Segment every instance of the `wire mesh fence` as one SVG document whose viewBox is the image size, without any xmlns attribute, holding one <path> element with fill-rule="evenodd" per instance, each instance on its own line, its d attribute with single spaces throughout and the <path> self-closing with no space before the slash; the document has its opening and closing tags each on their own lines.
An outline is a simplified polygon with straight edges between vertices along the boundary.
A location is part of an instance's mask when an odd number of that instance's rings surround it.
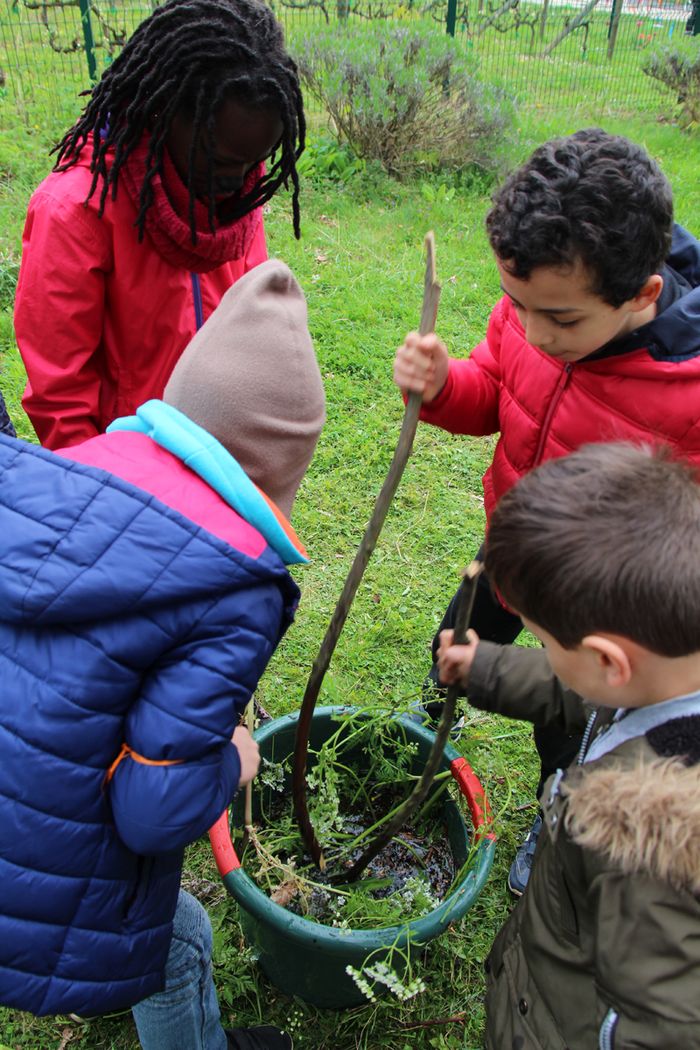
<svg viewBox="0 0 700 1050">
<path fill-rule="evenodd" d="M 439 31 L 449 28 L 460 43 L 477 57 L 484 79 L 504 86 L 524 104 L 565 109 L 583 102 L 604 112 L 640 110 L 659 103 L 661 88 L 641 72 L 643 58 L 656 44 L 675 43 L 694 31 L 700 32 L 700 1 L 650 0 L 271 0 L 271 6 L 282 23 L 292 52 L 317 25 L 341 23 L 349 34 L 358 23 L 366 19 L 430 20 Z M 0 110 L 10 106 L 28 123 L 59 132 L 74 120 L 83 105 L 79 96 L 114 58 L 137 24 L 155 8 L 155 2 L 132 0 L 0 0 Z"/>
</svg>

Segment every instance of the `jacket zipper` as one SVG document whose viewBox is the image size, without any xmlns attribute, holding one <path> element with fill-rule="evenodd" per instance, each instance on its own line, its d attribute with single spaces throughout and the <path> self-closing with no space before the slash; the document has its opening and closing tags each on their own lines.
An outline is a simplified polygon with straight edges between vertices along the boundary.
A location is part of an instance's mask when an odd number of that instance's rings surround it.
<svg viewBox="0 0 700 1050">
<path fill-rule="evenodd" d="M 195 321 L 197 331 L 202 327 L 203 321 L 203 308 L 199 273 L 191 272 L 191 279 L 194 303 Z"/>
<path fill-rule="evenodd" d="M 564 367 L 563 371 L 549 405 L 543 424 L 537 448 L 533 462 L 533 467 L 538 465 L 541 461 L 545 443 L 551 424 L 553 416 L 561 398 L 570 380 L 573 367 L 571 363 L 567 363 Z"/>
<path fill-rule="evenodd" d="M 610 1008 L 602 1022 L 599 1034 L 599 1050 L 614 1050 L 615 1041 L 614 1036 L 619 1017 L 616 1011 Z"/>
<path fill-rule="evenodd" d="M 580 746 L 576 761 L 578 765 L 582 765 L 587 750 L 595 721 L 597 717 L 597 712 L 595 711 L 590 714 L 582 737 Z"/>
</svg>

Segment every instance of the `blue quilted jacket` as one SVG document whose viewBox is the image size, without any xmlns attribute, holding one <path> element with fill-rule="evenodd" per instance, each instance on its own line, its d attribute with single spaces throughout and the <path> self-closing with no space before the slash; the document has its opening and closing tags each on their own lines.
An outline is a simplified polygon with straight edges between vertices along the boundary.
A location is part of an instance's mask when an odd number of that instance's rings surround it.
<svg viewBox="0 0 700 1050">
<path fill-rule="evenodd" d="M 229 737 L 294 611 L 299 593 L 278 554 L 264 542 L 259 557 L 248 556 L 139 488 L 103 470 L 70 461 L 31 445 L 0 435 L 0 1003 L 35 1013 L 100 1013 L 131 1005 L 161 988 L 185 845 L 204 833 L 230 802 L 239 781 L 239 759 Z M 104 777 L 125 743 L 150 764 L 129 757 L 119 763 L 108 785 Z"/>
</svg>

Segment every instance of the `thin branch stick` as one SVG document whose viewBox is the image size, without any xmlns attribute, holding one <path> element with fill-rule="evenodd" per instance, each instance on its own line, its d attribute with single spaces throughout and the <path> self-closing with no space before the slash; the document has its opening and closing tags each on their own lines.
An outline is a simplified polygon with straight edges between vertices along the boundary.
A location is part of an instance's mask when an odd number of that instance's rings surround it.
<svg viewBox="0 0 700 1050">
<path fill-rule="evenodd" d="M 292 786 L 295 816 L 304 842 L 315 863 L 323 870 L 325 863 L 319 843 L 309 817 L 306 792 L 306 773 L 309 741 L 312 718 L 321 685 L 356 592 L 372 553 L 411 451 L 421 406 L 421 396 L 411 392 L 405 409 L 399 440 L 386 478 L 377 500 L 309 677 L 302 702 L 296 732 Z M 436 279 L 434 235 L 430 231 L 425 240 L 427 258 L 423 302 L 419 334 L 424 335 L 434 331 L 441 288 Z"/>
<path fill-rule="evenodd" d="M 426 798 L 440 765 L 445 746 L 454 722 L 454 714 L 460 686 L 456 684 L 449 687 L 433 745 L 420 779 L 404 803 L 394 814 L 393 818 L 385 824 L 361 856 L 343 876 L 343 882 L 354 882 L 367 866 L 409 820 Z M 466 569 L 458 591 L 455 611 L 454 644 L 464 644 L 475 597 L 478 577 L 483 567 L 482 561 L 474 560 Z"/>
<path fill-rule="evenodd" d="M 252 780 L 246 784 L 245 791 L 244 826 L 247 833 L 252 827 L 253 820 L 252 805 Z M 247 728 L 251 736 L 253 735 L 255 718 L 254 711 L 254 700 L 252 696 L 246 707 L 245 716 Z"/>
<path fill-rule="evenodd" d="M 400 1029 L 411 1030 L 422 1029 L 437 1026 L 443 1026 L 453 1024 L 465 1025 L 469 1016 L 465 1011 L 448 1017 L 422 1021 L 404 1022 L 399 1025 Z"/>
<path fill-rule="evenodd" d="M 546 57 L 550 55 L 564 39 L 582 25 L 587 18 L 598 4 L 599 0 L 590 0 L 583 9 L 568 23 L 548 46 L 541 52 L 541 57 Z"/>
</svg>

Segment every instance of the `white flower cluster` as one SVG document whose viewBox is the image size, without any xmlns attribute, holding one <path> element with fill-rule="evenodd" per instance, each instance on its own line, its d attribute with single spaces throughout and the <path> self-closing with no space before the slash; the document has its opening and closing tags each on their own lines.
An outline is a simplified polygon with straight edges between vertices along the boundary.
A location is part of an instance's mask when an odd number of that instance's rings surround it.
<svg viewBox="0 0 700 1050">
<path fill-rule="evenodd" d="M 304 1020 L 304 1015 L 300 1009 L 293 1007 L 285 1022 L 285 1027 L 288 1033 L 294 1037 L 295 1042 L 301 1042 L 303 1038 Z"/>
<path fill-rule="evenodd" d="M 330 900 L 328 907 L 329 912 L 332 916 L 332 920 L 331 924 L 333 927 L 346 930 L 350 928 L 347 918 L 342 915 L 342 910 L 346 903 L 346 898 L 341 895 Z"/>
<path fill-rule="evenodd" d="M 361 992 L 371 1002 L 376 1001 L 376 994 L 369 982 L 384 985 L 390 993 L 403 1002 L 426 990 L 426 986 L 423 980 L 419 978 L 412 978 L 407 981 L 401 979 L 397 973 L 385 962 L 381 961 L 370 965 L 364 965 L 361 971 L 351 966 L 346 967 L 346 971 Z"/>
<path fill-rule="evenodd" d="M 363 972 L 358 970 L 351 965 L 346 966 L 346 972 L 353 980 L 359 990 L 369 1002 L 376 1002 L 376 996 L 372 988 L 364 977 Z"/>
<path fill-rule="evenodd" d="M 407 912 L 418 911 L 422 914 L 426 914 L 439 906 L 440 902 L 433 892 L 427 879 L 419 875 L 408 879 L 398 894 Z"/>
<path fill-rule="evenodd" d="M 264 757 L 262 759 L 262 765 L 258 775 L 258 780 L 274 791 L 279 793 L 283 791 L 285 787 L 285 771 L 283 763 L 275 763 Z"/>
</svg>

